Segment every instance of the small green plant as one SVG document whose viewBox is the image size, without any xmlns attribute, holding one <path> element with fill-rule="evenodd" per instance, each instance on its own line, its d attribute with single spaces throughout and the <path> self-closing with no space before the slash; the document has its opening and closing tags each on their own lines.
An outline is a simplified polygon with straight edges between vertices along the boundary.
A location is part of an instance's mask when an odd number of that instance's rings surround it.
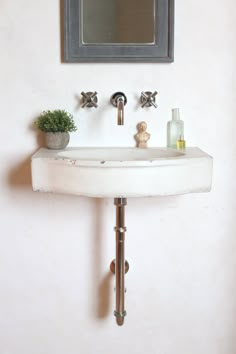
<svg viewBox="0 0 236 354">
<path fill-rule="evenodd" d="M 43 111 L 36 121 L 34 123 L 35 127 L 44 132 L 72 132 L 77 130 L 77 128 L 73 119 L 73 116 L 69 113 L 64 110 L 55 110 L 51 111 L 49 110 L 47 111 Z"/>
</svg>

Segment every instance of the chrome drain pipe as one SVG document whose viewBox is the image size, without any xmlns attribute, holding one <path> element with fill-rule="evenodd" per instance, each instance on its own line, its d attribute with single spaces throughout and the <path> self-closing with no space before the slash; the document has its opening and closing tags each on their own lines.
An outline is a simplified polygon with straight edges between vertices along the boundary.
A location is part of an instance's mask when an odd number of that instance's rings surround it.
<svg viewBox="0 0 236 354">
<path fill-rule="evenodd" d="M 124 317 L 126 316 L 125 305 L 125 273 L 127 273 L 129 268 L 128 262 L 125 261 L 125 234 L 126 230 L 125 223 L 125 207 L 127 203 L 126 198 L 114 198 L 114 205 L 116 205 L 116 226 L 114 229 L 116 233 L 116 259 L 111 262 L 110 268 L 113 273 L 115 273 L 116 279 L 116 308 L 114 314 L 116 317 L 116 321 L 119 326 L 122 326 L 124 322 Z"/>
</svg>

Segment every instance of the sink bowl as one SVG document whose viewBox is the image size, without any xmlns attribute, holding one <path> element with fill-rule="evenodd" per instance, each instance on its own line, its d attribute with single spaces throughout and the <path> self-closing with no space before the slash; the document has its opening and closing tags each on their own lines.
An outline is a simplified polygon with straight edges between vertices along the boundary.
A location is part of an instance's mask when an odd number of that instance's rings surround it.
<svg viewBox="0 0 236 354">
<path fill-rule="evenodd" d="M 143 161 L 159 159 L 163 159 L 175 157 L 179 157 L 184 155 L 185 153 L 170 149 L 158 148 L 141 149 L 133 148 L 85 148 L 79 148 L 63 151 L 58 153 L 58 156 L 62 157 L 76 160 L 91 161 L 113 162 L 118 161 L 119 163 L 127 161 L 129 165 L 130 162 Z"/>
<path fill-rule="evenodd" d="M 62 193 L 102 198 L 109 197 L 113 198 L 120 197 L 149 197 L 182 194 L 196 192 L 206 192 L 210 190 L 212 177 L 212 158 L 207 154 L 198 148 L 194 147 L 187 148 L 183 151 L 165 148 L 148 148 L 144 149 L 134 148 L 96 148 L 98 147 L 82 148 L 69 148 L 62 151 L 50 150 L 43 148 L 38 150 L 32 157 L 32 182 L 34 191 Z"/>
</svg>

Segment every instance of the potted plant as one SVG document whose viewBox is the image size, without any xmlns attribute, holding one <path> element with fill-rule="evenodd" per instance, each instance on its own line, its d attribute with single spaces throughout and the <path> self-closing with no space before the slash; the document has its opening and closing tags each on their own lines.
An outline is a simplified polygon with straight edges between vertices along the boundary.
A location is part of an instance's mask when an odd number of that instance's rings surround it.
<svg viewBox="0 0 236 354">
<path fill-rule="evenodd" d="M 44 132 L 45 132 L 45 137 L 46 147 L 50 149 L 64 149 L 68 145 L 70 137 L 69 133 L 77 130 L 74 120 L 72 115 L 64 110 L 55 110 L 51 111 L 49 110 L 47 111 L 43 111 L 35 122 L 35 127 Z"/>
</svg>

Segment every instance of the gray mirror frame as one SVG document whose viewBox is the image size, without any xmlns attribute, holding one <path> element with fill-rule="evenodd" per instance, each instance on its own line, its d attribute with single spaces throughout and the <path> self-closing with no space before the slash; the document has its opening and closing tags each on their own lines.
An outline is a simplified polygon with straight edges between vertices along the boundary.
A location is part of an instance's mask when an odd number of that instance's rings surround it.
<svg viewBox="0 0 236 354">
<path fill-rule="evenodd" d="M 152 62 L 150 63 L 170 62 L 174 62 L 174 0 L 155 0 L 155 6 L 156 12 L 155 16 L 157 19 L 156 34 L 155 38 L 158 38 L 154 44 L 141 45 L 137 44 L 127 45 L 102 45 L 98 44 L 94 45 L 82 43 L 82 35 L 80 26 L 81 10 L 81 0 L 63 0 L 63 30 L 64 37 L 63 46 L 63 61 L 68 63 L 77 62 L 133 62 Z"/>
</svg>

